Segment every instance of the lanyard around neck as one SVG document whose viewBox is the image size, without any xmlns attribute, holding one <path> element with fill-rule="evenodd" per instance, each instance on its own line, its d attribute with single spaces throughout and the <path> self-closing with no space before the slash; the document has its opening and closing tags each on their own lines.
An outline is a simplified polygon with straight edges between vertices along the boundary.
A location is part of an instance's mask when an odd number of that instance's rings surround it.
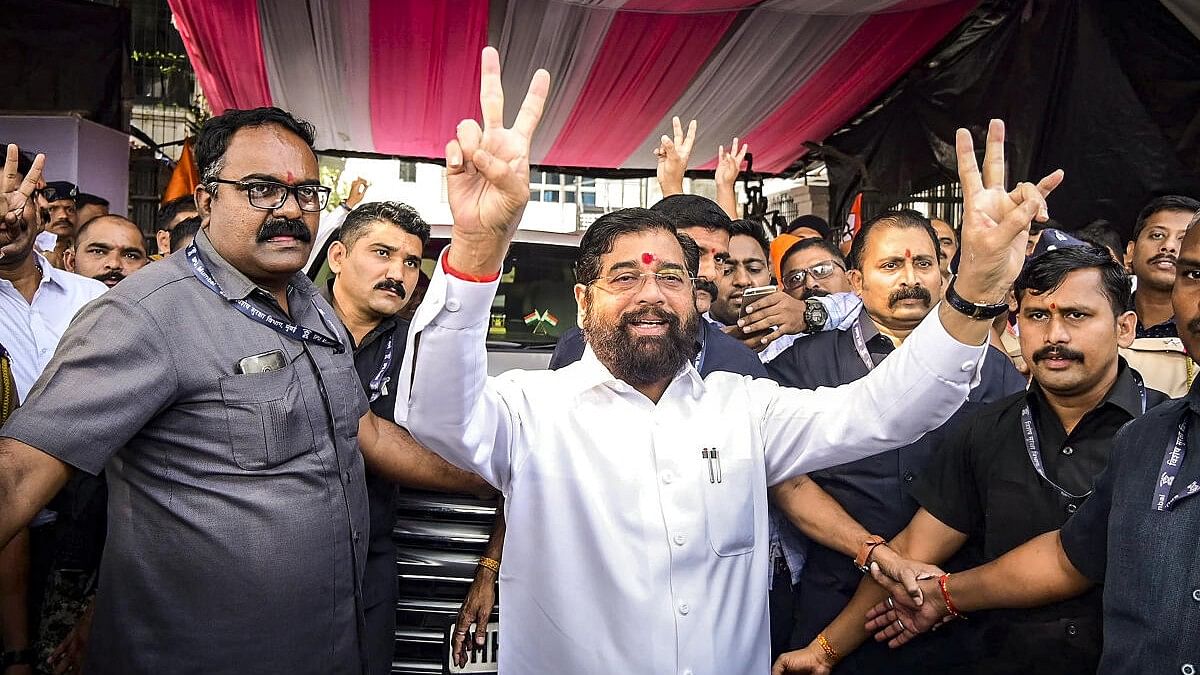
<svg viewBox="0 0 1200 675">
<path fill-rule="evenodd" d="M 1030 406 L 1026 402 L 1021 413 L 1021 427 L 1026 448 L 1032 465 L 1041 478 L 1067 498 L 1074 500 L 1083 500 L 1092 494 L 1094 490 L 1090 490 L 1082 495 L 1076 495 L 1063 488 L 1053 481 L 1046 475 L 1040 449 L 1040 442 Z M 1147 392 L 1143 381 L 1140 375 L 1134 371 L 1130 373 L 1134 379 L 1140 397 L 1141 413 L 1145 413 L 1147 409 Z"/>
<path fill-rule="evenodd" d="M 185 251 L 188 260 L 192 267 L 193 274 L 206 288 L 227 301 L 237 310 L 248 318 L 275 331 L 284 337 L 321 346 L 333 348 L 336 353 L 343 353 L 346 349 L 340 340 L 301 326 L 290 321 L 276 317 L 242 298 L 231 298 L 226 296 L 218 283 L 207 267 L 199 254 L 197 246 L 193 242 Z M 313 305 L 325 326 L 336 335 L 336 330 L 330 329 L 330 322 L 314 300 Z"/>
<path fill-rule="evenodd" d="M 1169 495 L 1187 452 L 1187 437 L 1189 426 L 1189 414 L 1185 411 L 1183 420 L 1179 424 L 1173 437 L 1167 446 L 1157 479 L 1151 506 L 1153 510 L 1162 511 L 1169 510 L 1179 501 L 1200 492 L 1200 483 L 1193 481 L 1174 495 Z"/>
</svg>

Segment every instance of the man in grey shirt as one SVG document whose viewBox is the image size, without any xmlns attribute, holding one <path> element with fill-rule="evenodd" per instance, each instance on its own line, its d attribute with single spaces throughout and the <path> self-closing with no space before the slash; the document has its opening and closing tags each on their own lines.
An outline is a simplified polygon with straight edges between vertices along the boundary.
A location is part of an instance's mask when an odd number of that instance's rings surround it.
<svg viewBox="0 0 1200 675">
<path fill-rule="evenodd" d="M 109 530 L 87 663 L 88 673 L 360 673 L 364 670 L 361 580 L 369 527 L 362 458 L 386 476 L 423 487 L 474 490 L 480 482 L 421 448 L 401 429 L 370 414 L 352 359 L 349 336 L 301 270 L 329 191 L 320 185 L 311 127 L 276 108 L 228 112 L 207 122 L 196 145 L 202 184 L 194 194 L 209 223 L 186 251 L 140 270 L 79 313 L 26 403 L 0 433 L 0 546 L 52 496 L 75 468 L 94 473 L 106 468 L 109 485 Z M 0 196 L 19 203 L 26 186 Z"/>
</svg>

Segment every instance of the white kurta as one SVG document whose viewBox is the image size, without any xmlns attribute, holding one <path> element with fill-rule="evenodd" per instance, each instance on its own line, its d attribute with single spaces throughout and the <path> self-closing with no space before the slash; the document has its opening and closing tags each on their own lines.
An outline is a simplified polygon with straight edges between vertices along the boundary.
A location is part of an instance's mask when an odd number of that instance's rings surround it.
<svg viewBox="0 0 1200 675">
<path fill-rule="evenodd" d="M 439 266 L 412 326 L 402 384 L 412 383 L 408 410 L 396 410 L 416 438 L 454 464 L 481 475 L 505 494 L 508 525 L 500 581 L 502 587 L 500 669 L 505 674 L 580 674 L 585 673 L 731 675 L 769 673 L 767 487 L 788 478 L 908 444 L 946 420 L 961 405 L 978 374 L 986 348 L 962 345 L 947 334 L 934 312 L 897 351 L 865 378 L 837 389 L 799 390 L 719 371 L 702 379 L 690 364 L 672 382 L 657 405 L 611 375 L 588 348 L 581 361 L 558 371 L 516 371 L 487 378 L 485 342 L 496 284 L 471 283 L 444 275 Z M 701 453 L 706 447 L 719 450 L 721 481 L 715 482 Z"/>
</svg>

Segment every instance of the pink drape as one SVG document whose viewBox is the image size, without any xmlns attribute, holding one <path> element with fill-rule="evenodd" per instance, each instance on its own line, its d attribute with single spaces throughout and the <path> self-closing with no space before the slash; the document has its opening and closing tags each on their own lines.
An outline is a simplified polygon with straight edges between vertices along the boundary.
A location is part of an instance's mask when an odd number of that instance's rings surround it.
<svg viewBox="0 0 1200 675">
<path fill-rule="evenodd" d="M 822 140 L 881 94 L 959 23 L 976 4 L 976 0 L 958 0 L 943 5 L 907 12 L 874 15 L 810 78 L 777 109 L 743 137 L 751 144 L 756 171 L 781 172 L 803 154 L 802 142 Z"/>
<path fill-rule="evenodd" d="M 487 41 L 489 4 L 487 0 L 451 0 L 432 2 L 372 0 L 370 7 L 370 116 L 376 152 L 408 156 L 441 157 L 460 119 L 479 117 L 479 77 L 481 52 Z"/>
<path fill-rule="evenodd" d="M 184 0 L 167 0 L 201 87 L 214 113 L 219 114 L 229 108 L 250 108 L 271 105 L 272 98 L 266 73 L 257 2 L 253 0 L 209 0 L 203 3 Z"/>
<path fill-rule="evenodd" d="M 614 19 L 573 111 L 543 162 L 550 165 L 594 167 L 620 167 L 651 133 L 655 133 L 654 125 L 667 113 L 707 59 L 736 16 L 736 12 L 683 15 L 619 12 Z"/>
</svg>

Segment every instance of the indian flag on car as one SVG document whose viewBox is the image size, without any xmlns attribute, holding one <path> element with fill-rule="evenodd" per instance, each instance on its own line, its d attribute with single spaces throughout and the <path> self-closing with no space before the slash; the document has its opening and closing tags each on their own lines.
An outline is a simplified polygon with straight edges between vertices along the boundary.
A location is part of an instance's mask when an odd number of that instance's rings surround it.
<svg viewBox="0 0 1200 675">
<path fill-rule="evenodd" d="M 533 332 L 545 334 L 547 330 L 547 326 L 555 328 L 558 324 L 558 318 L 548 310 L 541 312 L 535 309 L 524 317 L 524 322 L 528 325 L 534 326 Z"/>
</svg>

